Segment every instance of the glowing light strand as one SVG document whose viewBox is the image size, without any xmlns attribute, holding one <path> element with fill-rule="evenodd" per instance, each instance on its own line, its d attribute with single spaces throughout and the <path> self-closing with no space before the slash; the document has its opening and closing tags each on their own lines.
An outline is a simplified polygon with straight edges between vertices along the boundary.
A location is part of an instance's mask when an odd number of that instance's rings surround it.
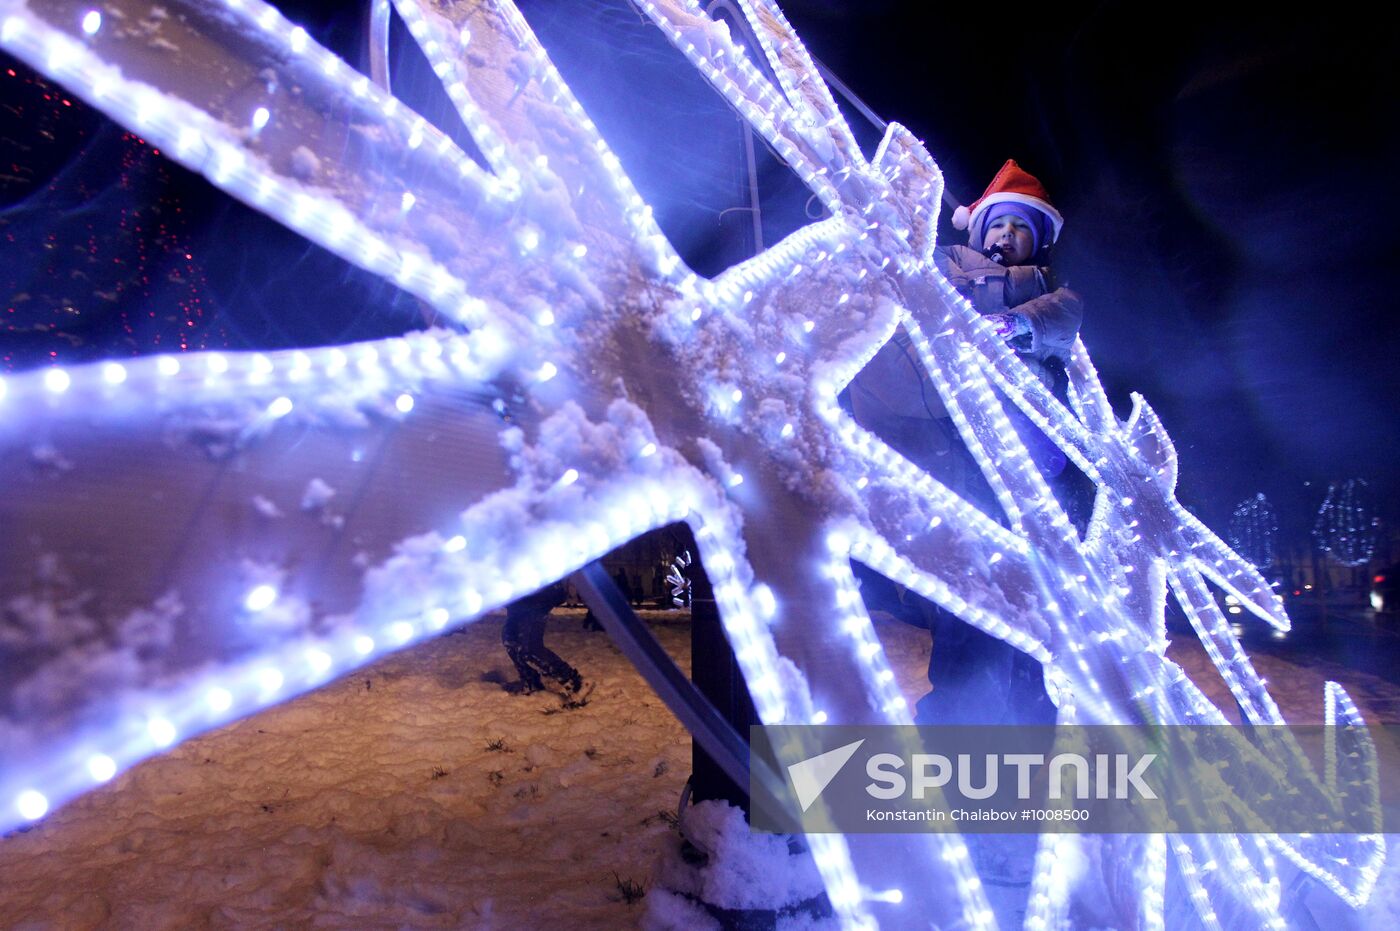
<svg viewBox="0 0 1400 931">
<path fill-rule="evenodd" d="M 1239 503 L 1233 510 L 1229 527 L 1229 542 L 1232 549 L 1263 571 L 1273 564 L 1275 557 L 1275 541 L 1278 530 L 1277 515 L 1265 495 L 1261 492 Z"/>
<path fill-rule="evenodd" d="M 1344 567 L 1357 567 L 1367 564 L 1374 555 L 1380 523 L 1369 498 L 1369 484 L 1360 479 L 1349 479 L 1342 482 L 1330 482 L 1327 493 L 1318 511 L 1313 530 L 1313 535 L 1320 551 Z"/>
<path fill-rule="evenodd" d="M 0 383 L 7 412 L 16 398 L 43 398 L 33 417 L 76 418 L 80 399 L 156 398 L 163 418 L 214 398 L 250 401 L 269 431 L 332 403 L 350 375 L 388 371 L 351 401 L 386 405 L 413 423 L 418 405 L 398 403 L 426 386 L 517 380 L 544 412 L 525 438 L 504 430 L 518 479 L 468 506 L 458 529 L 401 540 L 398 554 L 367 571 L 372 595 L 328 637 L 296 638 L 222 664 L 218 676 L 148 700 L 149 716 L 76 736 L 21 784 L 0 787 L 28 817 L 177 740 L 432 634 L 447 616 L 474 617 L 652 527 L 683 518 L 694 526 L 727 631 L 763 721 L 908 721 L 845 561 L 854 555 L 1041 660 L 1064 722 L 1220 720 L 1220 714 L 1160 651 L 1167 579 L 1250 717 L 1273 721 L 1279 714 L 1230 632 L 1202 599 L 1205 578 L 1227 587 L 1264 620 L 1287 627 L 1287 616 L 1263 578 L 1174 502 L 1175 449 L 1141 398 L 1126 424 L 1116 421 L 1082 345 L 1073 350 L 1070 417 L 929 266 L 943 179 L 908 130 L 892 125 L 873 162 L 866 164 L 805 52 L 772 2 L 744 2 L 743 9 L 780 84 L 775 88 L 694 2 L 642 2 L 643 10 L 820 196 L 833 216 L 709 282 L 690 274 L 511 4 L 398 5 L 492 168 L 486 173 L 400 102 L 382 94 L 259 0 L 227 0 L 227 18 L 190 17 L 215 43 L 251 31 L 267 38 L 267 50 L 230 40 L 224 63 L 256 73 L 267 67 L 303 88 L 301 104 L 281 96 L 235 111 L 126 74 L 123 45 L 106 30 L 78 39 L 79 22 L 50 22 L 19 0 L 0 0 L 0 44 L 71 87 L 237 197 L 429 301 L 472 333 L 287 354 L 210 355 L 20 376 Z M 846 418 L 834 398 L 900 322 L 909 329 L 945 403 L 1016 526 L 1003 529 Z M 824 836 L 811 847 L 839 919 L 849 926 L 907 923 L 907 915 L 982 928 L 995 922 L 959 837 L 914 840 L 912 857 L 889 857 L 892 841 Z M 593 373 L 578 355 L 608 332 L 602 308 L 640 283 L 658 299 L 647 307 L 658 352 L 691 351 L 691 365 L 674 367 L 681 397 L 707 434 L 697 439 L 621 401 L 585 412 L 567 400 L 574 389 L 609 396 L 614 372 Z M 1131 922 L 1158 924 L 1169 848 L 1183 874 L 1222 851 L 1238 869 L 1235 886 L 1198 882 L 1192 899 L 1203 922 L 1238 895 L 1267 924 L 1277 916 L 1273 861 L 1231 839 L 1149 840 Z M 1100 488 L 1092 524 L 1081 546 L 1013 432 L 993 385 L 1041 427 Z M 1366 897 L 1384 849 L 1364 839 L 1269 838 L 1269 843 L 1351 902 Z M 287 134 L 302 120 L 333 130 L 358 120 L 387 130 L 346 156 L 331 141 L 299 156 Z M 1042 839 L 1031 916 L 1049 922 L 1076 894 Z M 570 426 L 604 435 L 615 450 L 653 450 L 605 466 L 560 459 Z M 575 200 L 577 225 L 542 220 L 545 193 L 599 174 L 609 195 Z M 506 500 L 532 514 L 515 549 L 499 547 L 498 509 Z M 461 229 L 472 248 L 441 258 L 427 244 L 434 221 Z M 555 119 L 556 137 L 537 131 L 508 104 L 522 93 Z M 498 79 L 476 82 L 456 64 L 465 41 Z M 358 182 L 385 177 L 374 163 L 401 166 L 411 189 Z M 1328 686 L 1328 713 L 1355 714 L 1344 692 Z M 198 62 L 167 71 L 197 89 Z M 773 367 L 727 365 L 737 350 Z M 722 416 L 710 404 L 717 392 L 738 398 Z M 782 547 L 765 513 L 784 514 Z M 381 230 L 382 197 L 400 226 Z M 589 277 L 592 290 L 562 283 Z"/>
</svg>

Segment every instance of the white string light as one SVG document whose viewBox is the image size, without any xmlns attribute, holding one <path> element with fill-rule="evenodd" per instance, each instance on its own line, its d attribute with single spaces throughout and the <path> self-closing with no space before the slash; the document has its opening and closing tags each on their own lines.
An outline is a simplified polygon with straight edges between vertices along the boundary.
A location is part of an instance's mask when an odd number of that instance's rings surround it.
<svg viewBox="0 0 1400 931">
<path fill-rule="evenodd" d="M 146 51 L 141 34 L 44 21 L 19 0 L 0 0 L 0 43 L 228 192 L 354 263 L 407 289 L 471 332 L 434 331 L 353 346 L 260 353 L 193 354 L 25 373 L 0 381 L 0 441 L 15 443 L 49 420 L 177 417 L 211 404 L 232 408 L 249 436 L 366 412 L 412 425 L 434 391 L 520 389 L 540 413 L 530 430 L 501 428 L 515 474 L 442 526 L 401 541 L 394 555 L 365 570 L 365 600 L 326 631 L 269 639 L 255 653 L 213 658 L 213 669 L 163 693 L 128 695 L 143 712 L 96 731 L 44 736 L 52 755 L 31 771 L 0 774 L 1 830 L 65 800 L 176 741 L 300 692 L 553 581 L 644 531 L 683 519 L 693 526 L 728 637 L 763 722 L 908 723 L 911 714 L 856 590 L 849 559 L 855 558 L 1040 660 L 1063 722 L 1166 724 L 1224 720 L 1164 653 L 1164 599 L 1173 592 L 1250 721 L 1283 721 L 1205 585 L 1222 586 L 1268 624 L 1288 628 L 1281 602 L 1255 570 L 1175 502 L 1176 453 L 1155 414 L 1140 397 L 1127 423 L 1116 420 L 1082 344 L 1073 347 L 1069 409 L 1052 396 L 931 265 L 943 177 L 909 130 L 892 123 L 873 160 L 866 160 L 805 50 L 772 0 L 740 0 L 776 85 L 694 0 L 637 0 L 644 12 L 816 194 L 830 215 L 710 281 L 691 273 L 659 230 L 648 206 L 511 3 L 395 4 L 487 163 L 482 167 L 419 115 L 375 87 L 260 0 L 225 0 L 223 12 L 168 27 L 203 30 L 208 62 L 184 58 L 144 84 L 121 66 Z M 810 850 L 844 926 L 992 926 L 995 917 L 958 835 L 887 839 L 813 835 Z M 953 421 L 1011 521 L 1003 528 L 845 416 L 835 398 L 899 326 L 905 329 Z M 1262 927 L 1277 924 L 1278 876 L 1266 849 L 1231 838 L 1147 838 L 1126 924 L 1161 927 L 1167 869 L 1176 868 L 1204 925 L 1213 925 L 1219 901 L 1242 899 Z M 1264 839 L 1349 902 L 1366 898 L 1384 850 L 1370 837 Z M 1099 487 L 1094 516 L 1081 540 L 1015 433 L 1004 396 Z M 1027 926 L 1056 927 L 1077 892 L 1049 834 L 1038 851 Z M 271 75 L 301 93 L 191 103 L 182 94 L 199 68 Z M 620 332 L 670 361 L 665 403 L 617 387 L 648 382 L 650 368 L 621 354 L 602 363 L 594 347 L 620 345 Z M 265 619 L 295 599 L 269 584 L 238 592 L 243 612 Z M 1356 713 L 1344 691 L 1328 686 L 1328 718 Z M 325 139 L 296 130 L 306 120 L 326 128 Z M 593 437 L 587 458 L 568 438 Z"/>
<path fill-rule="evenodd" d="M 1233 510 L 1229 528 L 1229 541 L 1232 548 L 1256 567 L 1263 570 L 1271 566 L 1275 558 L 1275 540 L 1278 530 L 1277 515 L 1263 492 L 1256 495 L 1239 503 Z"/>
<path fill-rule="evenodd" d="M 1366 565 L 1374 555 L 1378 534 L 1379 520 L 1370 499 L 1368 483 L 1360 479 L 1349 479 L 1342 482 L 1332 482 L 1320 507 L 1314 524 L 1313 535 L 1320 551 L 1344 567 L 1355 567 Z"/>
</svg>

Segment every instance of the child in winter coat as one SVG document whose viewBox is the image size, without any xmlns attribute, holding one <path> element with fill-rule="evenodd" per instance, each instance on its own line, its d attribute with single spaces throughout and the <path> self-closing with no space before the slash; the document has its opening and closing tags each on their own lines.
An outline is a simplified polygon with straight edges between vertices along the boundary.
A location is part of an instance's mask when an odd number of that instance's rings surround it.
<svg viewBox="0 0 1400 931">
<path fill-rule="evenodd" d="M 937 247 L 935 265 L 980 314 L 989 320 L 1035 376 L 1062 398 L 1066 381 L 1064 367 L 1082 319 L 1082 304 L 1075 293 L 1056 285 L 1048 264 L 1049 251 L 1064 222 L 1038 180 L 1008 159 L 979 200 L 954 212 L 954 227 L 968 230 L 968 244 Z M 851 407 L 855 419 L 990 517 L 1000 513 L 990 488 L 947 414 L 902 329 L 851 384 Z M 1055 710 L 1045 691 L 1039 664 L 1018 650 L 927 603 L 923 610 L 935 639 L 928 673 L 934 691 L 918 702 L 917 722 L 933 724 L 1053 723 Z M 1009 416 L 1047 480 L 1065 468 L 1064 455 L 1014 408 Z M 863 572 L 863 586 L 876 598 L 883 586 Z"/>
<path fill-rule="evenodd" d="M 1064 368 L 1082 319 L 1082 303 L 1073 291 L 1057 286 L 1048 264 L 1050 248 L 1064 223 L 1039 181 L 1008 159 L 979 200 L 954 212 L 954 227 L 968 230 L 968 245 L 939 246 L 935 251 L 935 264 L 954 287 L 990 320 L 1034 375 L 1062 399 L 1066 383 Z M 850 407 L 855 418 L 911 460 L 974 503 L 989 503 L 990 489 L 955 430 L 906 333 L 901 328 L 850 386 Z M 1014 409 L 1009 415 L 1046 478 L 1055 478 L 1065 467 L 1065 456 Z"/>
<path fill-rule="evenodd" d="M 953 214 L 953 226 L 968 231 L 968 246 L 945 246 L 935 249 L 935 263 L 956 289 L 971 302 L 975 310 L 996 323 L 998 330 L 1029 368 L 1054 392 L 1064 391 L 1064 367 L 1082 321 L 1082 303 L 1074 292 L 1056 285 L 1048 264 L 1050 248 L 1063 226 L 1063 218 L 1051 204 L 1041 183 L 1009 159 L 980 198 L 969 207 L 959 207 Z"/>
</svg>

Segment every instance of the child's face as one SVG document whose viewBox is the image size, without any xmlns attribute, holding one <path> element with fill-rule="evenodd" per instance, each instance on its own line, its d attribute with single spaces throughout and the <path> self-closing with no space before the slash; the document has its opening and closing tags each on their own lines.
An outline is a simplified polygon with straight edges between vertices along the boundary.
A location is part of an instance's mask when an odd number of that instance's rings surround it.
<svg viewBox="0 0 1400 931">
<path fill-rule="evenodd" d="M 983 246 L 984 254 L 999 244 L 1005 265 L 1022 265 L 1030 261 L 1034 251 L 1034 237 L 1032 229 L 1026 220 L 1012 214 L 1004 214 L 991 220 L 987 225 Z"/>
</svg>

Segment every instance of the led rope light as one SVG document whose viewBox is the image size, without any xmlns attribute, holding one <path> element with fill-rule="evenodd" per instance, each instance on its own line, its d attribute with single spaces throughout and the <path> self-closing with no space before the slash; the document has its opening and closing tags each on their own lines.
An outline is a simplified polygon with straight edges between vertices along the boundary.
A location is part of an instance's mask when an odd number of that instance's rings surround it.
<svg viewBox="0 0 1400 931">
<path fill-rule="evenodd" d="M 413 429 L 419 393 L 517 386 L 541 414 L 526 431 L 502 427 L 515 481 L 465 504 L 459 522 L 400 541 L 394 555 L 364 570 L 364 600 L 320 635 L 273 639 L 253 655 L 216 657 L 215 673 L 188 677 L 160 694 L 128 689 L 130 713 L 104 728 L 45 735 L 46 759 L 0 783 L 1 826 L 35 816 L 178 740 L 284 698 L 499 605 L 651 528 L 684 519 L 694 527 L 730 639 L 763 721 L 907 722 L 909 713 L 856 591 L 847 560 L 857 558 L 1042 661 L 1063 722 L 1108 723 L 1224 720 L 1177 667 L 1164 659 L 1163 603 L 1170 585 L 1249 718 L 1274 722 L 1279 712 L 1207 594 L 1205 579 L 1227 588 L 1264 621 L 1287 627 L 1281 602 L 1256 572 L 1173 500 L 1177 456 L 1151 409 L 1139 398 L 1127 423 L 1117 422 L 1082 344 L 1071 354 L 1070 410 L 1054 400 L 930 265 L 943 178 L 921 144 L 896 124 L 867 163 L 788 23 L 768 0 L 740 4 L 778 81 L 776 88 L 693 2 L 640 0 L 643 10 L 820 197 L 832 215 L 709 282 L 685 269 L 612 153 L 509 2 L 397 6 L 492 169 L 482 170 L 447 138 L 258 0 L 227 0 L 225 17 L 192 16 L 223 63 L 260 72 L 271 55 L 280 80 L 300 83 L 302 102 L 260 97 L 239 111 L 140 80 L 122 66 L 143 47 L 84 17 L 61 22 L 19 0 L 0 0 L 0 42 L 224 189 L 353 262 L 428 300 L 471 333 L 433 333 L 324 350 L 186 355 L 27 373 L 0 381 L 1 438 L 15 443 L 25 423 L 114 422 L 143 408 L 158 424 L 214 403 L 238 408 L 243 443 L 350 408 L 381 410 Z M 834 400 L 899 324 L 907 327 L 946 407 L 1014 523 L 1002 528 L 849 420 Z M 811 847 L 838 918 L 848 926 L 907 925 L 909 915 L 979 928 L 995 922 L 961 840 L 944 837 L 893 863 L 877 842 L 822 835 Z M 1198 917 L 1210 925 L 1219 903 L 1242 896 L 1263 925 L 1277 921 L 1278 873 L 1264 846 L 1196 837 L 1151 840 L 1135 882 L 1143 925 L 1160 927 L 1167 869 L 1189 876 Z M 671 360 L 677 400 L 704 435 L 695 438 L 655 412 L 614 397 L 617 380 L 646 380 L 645 368 L 596 371 L 587 353 L 618 326 L 617 304 Z M 1365 900 L 1385 852 L 1375 836 L 1265 840 L 1350 903 Z M 1096 483 L 1100 495 L 1082 543 L 1011 429 L 1004 395 Z M 327 131 L 356 120 L 377 130 L 355 144 L 422 183 L 312 185 L 297 174 L 360 180 L 365 164 L 322 147 L 298 157 L 286 136 L 307 112 L 323 113 Z M 1030 917 L 1051 926 L 1077 895 L 1048 835 L 1041 842 Z M 472 249 L 440 258 L 429 244 L 434 222 L 467 229 Z M 297 603 L 292 588 L 237 595 L 258 616 Z M 812 637 L 846 644 L 836 676 L 801 648 Z M 787 564 L 771 550 L 772 515 L 780 515 L 802 562 Z M 523 94 L 558 133 L 550 138 L 509 108 Z M 1342 690 L 1328 686 L 1328 718 L 1356 714 Z M 579 198 L 578 181 L 601 176 L 607 196 Z M 500 532 L 504 513 L 531 515 L 517 533 Z M 593 459 L 575 457 L 571 436 L 591 437 Z M 1197 876 L 1207 862 L 1230 863 L 1230 886 L 1219 871 Z M 579 210 L 570 217 L 548 212 L 558 197 Z M 484 62 L 462 67 L 464 48 Z"/>
</svg>

